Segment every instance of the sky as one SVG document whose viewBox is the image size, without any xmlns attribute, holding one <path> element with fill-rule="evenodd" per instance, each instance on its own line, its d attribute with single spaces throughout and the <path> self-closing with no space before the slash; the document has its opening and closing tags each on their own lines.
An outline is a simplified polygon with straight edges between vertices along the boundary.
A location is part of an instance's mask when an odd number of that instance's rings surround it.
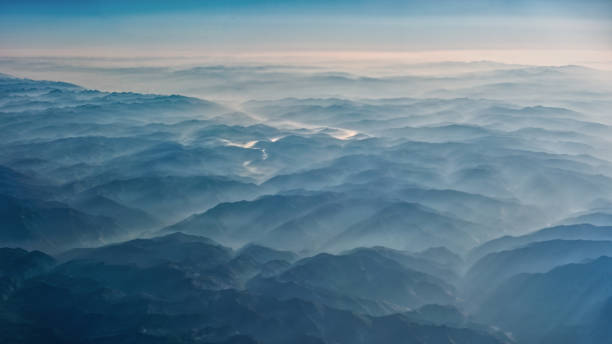
<svg viewBox="0 0 612 344">
<path fill-rule="evenodd" d="M 377 0 L 310 0 L 271 1 L 267 0 L 158 1 L 76 0 L 30 0 L 10 1 L 0 0 L 0 56 L 34 56 L 120 58 L 184 57 L 291 56 L 334 58 L 416 57 L 426 61 L 435 58 L 445 60 L 472 60 L 495 59 L 505 62 L 536 63 L 606 62 L 612 60 L 612 0 L 532 0 L 421 1 Z"/>
</svg>

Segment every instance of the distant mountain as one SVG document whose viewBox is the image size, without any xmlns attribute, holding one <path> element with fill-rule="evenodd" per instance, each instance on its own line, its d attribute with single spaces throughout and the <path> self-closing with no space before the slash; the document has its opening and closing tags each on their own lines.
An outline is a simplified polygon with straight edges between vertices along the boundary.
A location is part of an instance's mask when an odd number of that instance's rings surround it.
<svg viewBox="0 0 612 344">
<path fill-rule="evenodd" d="M 425 259 L 450 268 L 456 268 L 460 267 L 463 263 L 463 259 L 457 254 L 451 251 L 445 247 L 432 247 L 416 253 L 415 256 L 420 258 Z"/>
<path fill-rule="evenodd" d="M 465 250 L 477 244 L 477 233 L 487 232 L 484 227 L 455 218 L 446 216 L 414 203 L 398 203 L 383 209 L 369 218 L 350 227 L 344 232 L 331 240 L 327 247 L 335 249 L 349 249 L 353 247 L 378 245 L 396 249 L 415 250 L 439 246 L 444 246 L 457 250 Z"/>
<path fill-rule="evenodd" d="M 284 195 L 264 196 L 252 201 L 244 201 L 229 203 L 222 203 L 203 213 L 192 216 L 174 225 L 167 227 L 164 231 L 178 231 L 204 235 L 223 242 L 245 244 L 252 242 L 257 242 L 276 227 L 299 216 L 306 214 L 310 210 L 334 199 L 335 195 L 328 193 L 306 195 Z"/>
<path fill-rule="evenodd" d="M 361 196 L 353 197 L 349 194 L 336 197 L 328 202 L 321 202 L 315 207 L 302 214 L 292 218 L 269 231 L 259 241 L 273 247 L 290 249 L 298 252 L 305 251 L 319 250 L 326 247 L 328 242 L 351 226 L 365 220 L 389 204 L 387 200 L 375 198 L 368 199 Z"/>
<path fill-rule="evenodd" d="M 129 231 L 148 230 L 150 231 L 160 225 L 159 221 L 147 213 L 141 210 L 124 206 L 106 197 L 97 195 L 77 197 L 69 201 L 71 206 L 84 212 L 94 215 L 112 218 L 119 225 Z"/>
<path fill-rule="evenodd" d="M 0 224 L 3 229 L 0 233 L 0 244 L 7 246 L 16 246 L 46 250 L 52 252 L 57 252 L 71 247 L 101 244 L 117 235 L 122 234 L 122 229 L 111 218 L 91 215 L 81 212 L 61 203 L 32 200 L 23 200 L 8 196 L 0 195 Z"/>
<path fill-rule="evenodd" d="M 596 212 L 592 212 L 580 215 L 563 220 L 561 224 L 565 225 L 584 224 L 591 224 L 597 226 L 612 226 L 612 213 L 602 212 L 601 210 Z"/>
<path fill-rule="evenodd" d="M 0 166 L 0 194 L 17 198 L 34 199 L 45 199 L 52 196 L 53 192 L 57 190 L 57 186 L 44 181 L 36 177 L 24 174 L 4 166 Z"/>
<path fill-rule="evenodd" d="M 602 257 L 585 263 L 564 265 L 545 273 L 533 274 L 521 274 L 512 278 L 495 290 L 478 310 L 477 317 L 506 331 L 511 331 L 519 342 L 532 343 L 550 342 L 559 343 L 602 343 L 609 340 L 610 302 L 612 298 L 612 258 Z M 526 305 L 538 305 L 530 308 Z"/>
<path fill-rule="evenodd" d="M 5 291 L 0 314 L 0 338 L 9 342 L 16 341 L 34 343 L 44 337 L 53 342 L 76 340 L 87 342 L 105 342 L 128 341 L 197 343 L 205 340 L 212 343 L 242 343 L 257 342 L 278 343 L 295 342 L 334 343 L 409 342 L 433 344 L 468 343 L 513 343 L 510 339 L 488 327 L 474 323 L 452 308 L 440 306 L 429 306 L 404 314 L 388 314 L 399 304 L 405 304 L 407 294 L 413 303 L 452 298 L 444 288 L 452 288 L 440 280 L 426 274 L 407 269 L 395 261 L 378 254 L 375 250 L 363 250 L 339 256 L 321 255 L 301 260 L 266 277 L 265 267 L 285 259 L 295 260 L 294 254 L 251 245 L 234 252 L 205 238 L 175 233 L 162 237 L 134 240 L 98 248 L 73 250 L 59 256 L 63 263 L 56 266 L 53 259 L 39 252 L 29 252 L 18 249 L 0 249 L 0 281 L 7 276 L 20 276 L 20 280 Z M 278 281 L 285 279 L 310 290 L 319 297 L 313 299 L 307 294 L 290 298 L 284 289 L 275 289 L 274 283 L 264 290 L 259 282 L 271 279 Z M 250 267 L 259 265 L 263 269 L 244 291 L 235 290 L 237 274 L 251 274 Z M 329 304 L 346 309 L 351 305 L 363 310 L 387 309 L 387 316 L 376 317 L 333 308 Z"/>
<path fill-rule="evenodd" d="M 20 287 L 24 280 L 44 273 L 51 269 L 56 263 L 55 259 L 39 251 L 28 251 L 17 248 L 0 248 L 0 304 L 5 300 L 9 298 L 11 294 Z"/>
<path fill-rule="evenodd" d="M 190 135 L 190 139 L 199 144 L 203 141 L 212 140 L 220 141 L 219 143 L 226 145 L 245 145 L 251 142 L 255 142 L 260 140 L 267 141 L 278 137 L 283 136 L 283 131 L 271 126 L 260 124 L 245 126 L 237 125 L 215 124 L 193 131 Z"/>
<path fill-rule="evenodd" d="M 488 254 L 476 262 L 465 275 L 466 293 L 471 296 L 469 299 L 471 303 L 475 303 L 487 295 L 487 291 L 492 290 L 504 283 L 508 278 L 521 273 L 529 273 L 546 272 L 558 266 L 573 263 L 578 263 L 603 256 L 612 256 L 612 241 L 563 240 L 552 240 L 546 241 L 534 242 L 518 248 Z"/>
<path fill-rule="evenodd" d="M 198 296 L 179 300 L 153 298 L 145 294 L 126 296 L 101 287 L 102 285 L 86 280 L 56 274 L 49 277 L 31 281 L 11 297 L 5 304 L 5 310 L 27 321 L 14 320 L 4 323 L 2 327 L 11 330 L 1 332 L 12 340 L 11 334 L 19 333 L 18 329 L 25 327 L 33 331 L 46 327 L 52 327 L 55 338 L 99 342 L 143 341 L 150 342 L 172 342 L 178 337 L 182 343 L 195 343 L 202 340 L 218 343 L 242 343 L 255 342 L 278 343 L 367 343 L 382 342 L 391 344 L 408 342 L 434 344 L 460 343 L 481 344 L 511 343 L 509 339 L 504 340 L 484 330 L 418 323 L 411 318 L 397 314 L 383 317 L 370 317 L 354 314 L 299 300 L 280 301 L 232 290 L 200 292 Z M 59 298 L 63 300 L 61 308 L 54 301 Z M 163 283 L 169 285 L 170 280 Z"/>
<path fill-rule="evenodd" d="M 147 176 L 153 176 L 164 177 L 168 176 L 185 177 L 212 176 L 221 176 L 237 180 L 252 180 L 248 167 L 245 162 L 263 160 L 264 156 L 261 150 L 229 145 L 223 145 L 211 147 L 192 145 L 186 145 L 170 141 L 165 141 L 157 144 L 147 149 L 129 154 L 122 155 L 103 165 L 102 172 L 116 174 L 119 179 L 129 179 Z"/>
<path fill-rule="evenodd" d="M 272 261 L 285 261 L 291 263 L 298 259 L 298 256 L 294 253 L 290 251 L 280 251 L 272 249 L 262 246 L 254 244 L 249 244 L 237 251 L 237 255 L 251 258 L 259 264 L 264 264 L 268 263 Z"/>
<path fill-rule="evenodd" d="M 32 277 L 43 272 L 51 267 L 55 264 L 55 259 L 39 251 L 28 251 L 17 248 L 0 248 L 0 255 L 2 258 L 0 261 L 0 275 L 4 277 L 9 277 L 16 276 L 22 278 L 27 278 Z"/>
<path fill-rule="evenodd" d="M 129 276 L 144 273 L 152 279 L 156 270 L 160 274 L 182 275 L 187 284 L 192 283 L 203 289 L 242 289 L 249 279 L 259 274 L 275 274 L 286 267 L 298 257 L 290 251 L 279 251 L 256 245 L 249 245 L 237 251 L 221 245 L 207 238 L 177 232 L 163 236 L 146 239 L 138 239 L 91 249 L 73 249 L 57 256 L 63 262 L 73 275 L 78 271 L 78 275 L 93 273 L 89 278 L 97 279 L 97 276 L 108 276 L 109 280 L 119 283 Z M 144 288 L 137 278 L 128 283 L 133 291 Z M 167 292 L 164 288 L 155 290 L 162 293 Z M 102 270 L 108 271 L 100 275 Z"/>
<path fill-rule="evenodd" d="M 394 128 L 385 130 L 382 134 L 383 136 L 408 138 L 415 141 L 438 142 L 458 142 L 465 141 L 493 134 L 485 128 L 477 126 L 453 124 L 452 125 L 438 126 L 412 127 Z"/>
<path fill-rule="evenodd" d="M 10 96 L 9 101 L 3 104 L 2 109 L 6 111 L 37 111 L 52 110 L 57 107 L 62 107 L 65 115 L 77 110 L 84 114 L 83 117 L 92 119 L 88 116 L 107 115 L 96 120 L 108 121 L 111 116 L 115 116 L 120 113 L 125 117 L 137 120 L 149 119 L 168 120 L 168 115 L 174 115 L 174 120 L 194 111 L 204 111 L 211 115 L 219 115 L 228 109 L 216 103 L 199 99 L 175 95 L 168 96 L 127 92 L 104 92 L 92 90 L 87 90 L 77 85 L 59 82 L 12 78 L 2 78 L 0 84 L 0 91 Z"/>
<path fill-rule="evenodd" d="M 61 261 L 80 259 L 93 260 L 110 264 L 132 265 L 148 267 L 164 263 L 175 263 L 188 262 L 208 267 L 212 267 L 230 260 L 232 256 L 232 250 L 222 246 L 207 238 L 179 233 L 174 233 L 165 236 L 148 239 L 138 239 L 96 248 L 70 250 L 58 256 Z"/>
<path fill-rule="evenodd" d="M 322 254 L 301 260 L 297 262 L 287 270 L 268 280 L 249 282 L 249 289 L 265 293 L 270 296 L 281 295 L 285 298 L 300 297 L 308 299 L 305 291 L 303 295 L 296 294 L 292 295 L 291 289 L 297 290 L 294 285 L 306 290 L 315 295 L 335 294 L 339 296 L 347 296 L 359 299 L 375 301 L 391 309 L 395 307 L 402 307 L 406 309 L 429 303 L 437 303 L 448 304 L 454 302 L 453 287 L 439 279 L 425 273 L 409 269 L 397 262 L 373 250 L 357 250 L 343 255 L 337 255 Z"/>
<path fill-rule="evenodd" d="M 113 159 L 121 156 L 141 151 L 151 147 L 159 143 L 148 138 L 124 137 L 86 136 L 62 138 L 60 133 L 55 134 L 60 137 L 50 137 L 42 141 L 14 143 L 6 146 L 0 157 L 9 161 L 14 161 L 26 155 L 31 159 L 51 160 L 56 163 L 68 165 L 82 163 L 86 164 L 101 165 L 108 163 Z"/>
<path fill-rule="evenodd" d="M 281 194 L 262 197 L 256 200 L 221 204 L 201 214 L 195 215 L 165 229 L 165 231 L 178 231 L 206 235 L 222 242 L 242 244 L 252 241 L 279 249 L 287 248 L 296 251 L 307 250 L 332 250 L 339 251 L 356 247 L 378 245 L 401 249 L 417 250 L 421 248 L 443 246 L 463 250 L 476 244 L 475 236 L 481 236 L 488 230 L 483 226 L 440 214 L 435 211 L 416 204 L 404 203 L 393 203 L 385 200 L 375 199 L 354 198 L 349 195 L 330 193 L 306 193 Z M 398 235 L 404 239 L 395 241 Z"/>
<path fill-rule="evenodd" d="M 103 197 L 132 208 L 143 210 L 151 214 L 165 214 L 159 219 L 166 223 L 189 215 L 194 212 L 198 212 L 211 207 L 219 203 L 239 199 L 252 198 L 257 192 L 256 185 L 231 180 L 221 177 L 205 176 L 183 177 L 169 176 L 167 177 L 143 177 L 121 180 L 116 180 L 90 189 L 83 192 L 81 197 L 87 198 L 98 197 Z"/>
<path fill-rule="evenodd" d="M 461 258 L 447 249 L 439 247 L 435 248 L 431 248 L 421 252 L 412 252 L 396 250 L 380 246 L 368 248 L 356 248 L 344 253 L 357 253 L 362 252 L 365 254 L 377 254 L 401 264 L 405 268 L 429 274 L 454 285 L 459 279 L 459 270 L 462 264 Z"/>
<path fill-rule="evenodd" d="M 612 167 L 610 111 L 612 85 L 609 72 L 576 66 L 555 67 L 506 65 L 493 62 L 384 65 L 363 75 L 342 70 L 350 67 L 238 64 L 173 67 L 70 67 L 71 61 L 25 59 L 0 61 L 2 68 L 46 74 L 70 70 L 83 76 L 120 81 L 123 88 L 154 89 L 167 95 L 92 90 L 68 83 L 0 76 L 0 247 L 0 282 L 0 343 L 196 343 L 447 344 L 470 343 L 608 343 L 612 337 L 612 262 Z M 180 95 L 170 95 L 178 89 L 222 100 L 224 104 Z"/>
<path fill-rule="evenodd" d="M 487 233 L 489 238 L 501 236 L 500 229 L 509 232 L 523 232 L 526 227 L 531 227 L 543 224 L 542 219 L 542 214 L 537 207 L 525 205 L 515 199 L 497 199 L 477 194 L 473 194 L 450 189 L 425 189 L 412 187 L 398 190 L 395 194 L 404 201 L 418 203 L 445 213 L 450 213 L 464 220 L 488 226 L 498 227 L 495 232 Z M 522 221 L 515 221 L 518 217 Z"/>
<path fill-rule="evenodd" d="M 272 192 L 295 189 L 320 190 L 335 187 L 340 191 L 346 192 L 357 187 L 375 186 L 378 181 L 391 179 L 396 184 L 396 188 L 417 185 L 424 187 L 433 187 L 441 182 L 438 172 L 423 162 L 421 157 L 415 157 L 409 162 L 400 161 L 396 160 L 397 154 L 390 154 L 385 148 L 384 143 L 376 139 L 369 140 L 357 140 L 346 143 L 339 153 L 344 153 L 337 158 L 335 153 L 332 160 L 325 160 L 315 167 L 290 173 L 279 174 L 266 181 L 262 186 Z M 397 190 L 382 190 L 374 188 L 375 194 L 379 195 L 383 191 L 389 192 Z M 377 151 L 382 154 L 375 154 Z"/>
<path fill-rule="evenodd" d="M 505 236 L 485 243 L 473 249 L 469 254 L 469 261 L 473 262 L 490 253 L 513 249 L 530 243 L 551 240 L 589 240 L 602 241 L 600 240 L 612 241 L 612 227 L 600 227 L 587 224 L 572 225 L 559 226 L 542 229 L 526 235 L 513 237 L 514 236 Z"/>
</svg>

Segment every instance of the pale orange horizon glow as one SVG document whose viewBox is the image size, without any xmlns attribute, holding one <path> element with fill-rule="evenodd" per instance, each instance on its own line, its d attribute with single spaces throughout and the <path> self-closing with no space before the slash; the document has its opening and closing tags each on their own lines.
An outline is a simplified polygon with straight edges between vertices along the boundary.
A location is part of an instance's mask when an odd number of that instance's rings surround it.
<svg viewBox="0 0 612 344">
<path fill-rule="evenodd" d="M 233 64 L 270 63 L 296 64 L 317 66 L 321 65 L 330 68 L 348 69 L 403 64 L 418 64 L 442 62 L 471 62 L 488 61 L 509 64 L 544 66 L 579 65 L 597 69 L 612 70 L 612 50 L 554 49 L 485 49 L 405 51 L 281 51 L 232 53 L 220 52 L 209 52 L 194 50 L 172 50 L 140 51 L 97 49 L 90 49 L 83 51 L 61 50 L 16 50 L 4 51 L 0 48 L 0 58 L 32 58 L 68 60 L 72 59 L 71 64 L 115 67 L 120 66 L 183 66 L 207 63 Z"/>
</svg>

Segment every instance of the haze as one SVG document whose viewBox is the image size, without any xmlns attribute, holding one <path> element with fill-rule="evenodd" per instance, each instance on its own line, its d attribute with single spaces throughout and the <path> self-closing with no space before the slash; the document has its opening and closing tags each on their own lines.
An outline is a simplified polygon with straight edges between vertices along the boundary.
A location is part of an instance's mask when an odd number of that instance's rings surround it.
<svg viewBox="0 0 612 344">
<path fill-rule="evenodd" d="M 608 1 L 394 1 L 0 1 L 0 343 L 240 343 L 384 343 L 455 344 L 494 343 L 612 343 L 612 4 Z"/>
</svg>

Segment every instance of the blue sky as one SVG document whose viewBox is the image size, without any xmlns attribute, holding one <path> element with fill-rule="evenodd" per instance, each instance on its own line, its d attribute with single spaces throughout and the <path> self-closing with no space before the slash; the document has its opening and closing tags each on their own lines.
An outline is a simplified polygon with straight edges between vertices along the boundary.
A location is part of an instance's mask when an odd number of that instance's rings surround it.
<svg viewBox="0 0 612 344">
<path fill-rule="evenodd" d="M 168 1 L 156 0 L 139 1 L 119 0 L 29 0 L 11 1 L 1 0 L 0 5 L 4 14 L 48 15 L 53 16 L 102 16 L 166 13 L 175 12 L 233 13 L 237 12 L 248 13 L 277 12 L 275 13 L 303 12 L 319 14 L 330 13 L 403 15 L 429 15 L 520 14 L 537 13 L 541 14 L 552 13 L 556 15 L 577 15 L 594 17 L 611 15 L 612 4 L 607 0 L 474 0 L 439 0 L 435 1 L 397 0 L 284 0 L 187 0 Z"/>
<path fill-rule="evenodd" d="M 416 51 L 482 49 L 551 49 L 612 50 L 612 0 L 571 1 L 567 0 L 541 0 L 417 1 L 381 0 L 297 1 L 248 0 L 228 1 L 215 0 L 209 1 L 126 1 L 108 0 L 80 1 L 70 0 L 8 1 L 0 0 L 0 55 L 97 55 L 114 56 L 172 54 L 221 54 L 310 51 Z"/>
</svg>

